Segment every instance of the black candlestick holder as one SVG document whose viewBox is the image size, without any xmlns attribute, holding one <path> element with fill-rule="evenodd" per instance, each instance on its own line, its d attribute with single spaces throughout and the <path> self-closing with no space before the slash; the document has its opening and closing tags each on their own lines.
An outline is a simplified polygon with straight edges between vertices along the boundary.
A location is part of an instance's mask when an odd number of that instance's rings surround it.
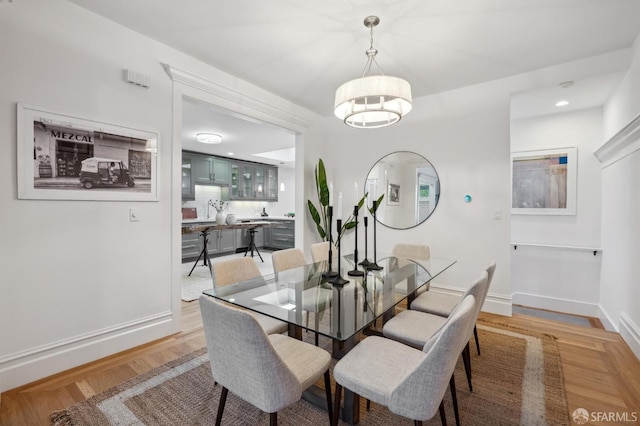
<svg viewBox="0 0 640 426">
<path fill-rule="evenodd" d="M 377 264 L 377 253 L 376 224 L 377 200 L 374 200 L 372 209 L 373 211 L 373 234 L 374 238 L 373 245 L 373 249 L 374 253 L 373 262 L 366 267 L 371 270 L 381 270 L 384 268 Z"/>
<path fill-rule="evenodd" d="M 340 274 L 341 268 L 341 239 L 339 239 L 337 244 L 338 256 L 338 270 L 336 275 L 333 279 L 329 281 L 335 286 L 339 286 L 339 287 L 343 286 L 350 281 L 343 279 Z M 338 218 L 337 223 L 337 227 L 340 231 L 342 224 L 342 220 Z"/>
<path fill-rule="evenodd" d="M 365 272 L 358 270 L 358 251 L 357 247 L 358 241 L 358 236 L 357 232 L 358 226 L 358 206 L 356 205 L 353 212 L 355 224 L 355 241 L 354 256 L 353 254 L 354 260 L 354 269 L 347 272 L 349 276 L 363 276 Z"/>
<path fill-rule="evenodd" d="M 335 278 L 338 274 L 332 270 L 332 263 L 333 253 L 332 249 L 333 245 L 332 232 L 332 225 L 333 207 L 329 205 L 327 211 L 329 226 L 329 230 L 328 228 L 329 236 L 328 259 L 328 270 L 322 274 L 323 278 Z"/>
<path fill-rule="evenodd" d="M 364 218 L 365 245 L 365 257 L 363 261 L 359 263 L 362 266 L 366 269 L 371 263 L 368 259 L 368 218 L 366 215 Z"/>
</svg>

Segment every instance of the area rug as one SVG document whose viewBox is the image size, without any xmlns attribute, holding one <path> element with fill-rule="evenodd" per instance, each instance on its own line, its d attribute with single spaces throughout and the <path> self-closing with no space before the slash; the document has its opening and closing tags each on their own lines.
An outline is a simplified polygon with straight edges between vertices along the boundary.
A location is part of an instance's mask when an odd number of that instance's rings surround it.
<svg viewBox="0 0 640 426">
<path fill-rule="evenodd" d="M 458 362 L 456 373 L 461 425 L 570 425 L 557 345 L 552 337 L 517 329 L 478 323 L 478 329 L 482 355 L 478 356 L 472 347 L 473 392 L 469 392 L 462 363 Z M 205 349 L 201 349 L 179 359 L 150 371 L 65 410 L 53 413 L 51 418 L 53 426 L 72 425 L 196 425 L 213 424 L 222 387 L 214 386 Z M 222 423 L 228 425 L 269 424 L 269 416 L 229 392 Z M 303 400 L 277 413 L 280 425 L 320 425 L 329 423 L 327 413 Z M 413 421 L 394 415 L 385 407 L 374 404 L 367 412 L 362 401 L 360 425 L 412 425 Z M 444 397 L 449 424 L 455 424 L 449 391 Z M 441 425 L 437 414 L 426 425 Z M 320 341 L 329 347 L 330 341 Z"/>
</svg>

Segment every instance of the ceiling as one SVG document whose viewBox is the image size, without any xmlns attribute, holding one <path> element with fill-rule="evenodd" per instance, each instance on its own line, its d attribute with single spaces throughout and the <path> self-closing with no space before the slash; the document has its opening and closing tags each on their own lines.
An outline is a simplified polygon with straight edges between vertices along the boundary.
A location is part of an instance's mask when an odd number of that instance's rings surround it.
<svg viewBox="0 0 640 426">
<path fill-rule="evenodd" d="M 195 99 L 184 97 L 183 101 L 182 122 L 182 150 L 187 150 L 236 158 L 291 168 L 295 167 L 295 134 L 285 129 L 253 119 Z M 222 144 L 204 144 L 196 141 L 197 133 L 217 133 L 222 136 Z M 275 153 L 275 158 L 264 157 L 265 153 Z"/>
<path fill-rule="evenodd" d="M 629 47 L 640 32 L 640 1 L 634 0 L 274 0 L 267 1 L 249 0 L 220 1 L 210 0 L 186 0 L 178 2 L 150 0 L 69 0 L 83 7 L 309 109 L 324 116 L 332 114 L 335 89 L 349 79 L 360 77 L 366 60 L 365 50 L 369 47 L 369 32 L 362 22 L 367 15 L 378 15 L 381 21 L 374 31 L 374 45 L 379 51 L 377 61 L 386 74 L 404 78 L 411 83 L 414 98 L 501 78 Z"/>
</svg>

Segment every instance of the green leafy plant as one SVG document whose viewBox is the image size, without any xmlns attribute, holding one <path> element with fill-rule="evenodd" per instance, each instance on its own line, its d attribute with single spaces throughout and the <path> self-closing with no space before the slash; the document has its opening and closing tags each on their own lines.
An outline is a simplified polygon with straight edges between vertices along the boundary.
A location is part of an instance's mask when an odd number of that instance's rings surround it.
<svg viewBox="0 0 640 426">
<path fill-rule="evenodd" d="M 329 202 L 329 188 L 327 184 L 326 172 L 323 160 L 319 159 L 314 171 L 315 175 L 315 181 L 318 205 L 317 206 L 310 200 L 308 200 L 308 210 L 316 226 L 317 232 L 323 241 L 329 241 L 331 238 L 329 234 L 329 218 L 328 214 Z M 352 212 L 347 219 L 343 221 L 341 229 L 337 230 L 337 237 L 332 240 L 339 244 L 342 236 L 346 231 L 356 227 L 356 221 Z M 364 204 L 368 194 L 366 192 L 357 204 L 358 212 Z M 382 199 L 382 195 L 378 201 L 378 206 Z"/>
</svg>

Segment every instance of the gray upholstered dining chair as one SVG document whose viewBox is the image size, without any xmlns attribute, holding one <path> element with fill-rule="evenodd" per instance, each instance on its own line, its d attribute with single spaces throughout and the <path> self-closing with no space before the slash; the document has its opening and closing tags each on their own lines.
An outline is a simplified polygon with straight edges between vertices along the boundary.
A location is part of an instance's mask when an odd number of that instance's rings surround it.
<svg viewBox="0 0 640 426">
<path fill-rule="evenodd" d="M 281 334 L 267 335 L 255 318 L 246 311 L 220 303 L 209 297 L 202 295 L 199 300 L 205 337 L 212 374 L 215 380 L 222 388 L 216 419 L 216 426 L 221 424 L 228 391 L 270 415 L 270 425 L 277 425 L 277 412 L 299 400 L 303 391 L 312 385 L 323 375 L 330 422 L 332 405 L 329 370 L 331 355 L 325 350 Z"/>
<path fill-rule="evenodd" d="M 421 348 L 448 322 L 450 318 L 413 310 L 405 310 L 396 315 L 384 324 L 383 335 L 389 338 L 416 348 Z M 467 379 L 470 391 L 472 391 L 470 354 L 469 343 L 482 303 L 480 299 L 485 292 L 488 280 L 488 273 L 484 270 L 481 275 L 470 287 L 465 293 L 463 300 L 468 296 L 473 296 L 475 301 L 472 322 L 466 336 L 466 343 L 461 353 L 463 360 Z M 450 384 L 456 422 L 459 426 L 459 416 L 455 386 L 455 379 L 452 375 Z M 454 309 L 452 316 L 456 313 L 460 306 L 459 303 Z"/>
<path fill-rule="evenodd" d="M 337 424 L 340 406 L 340 399 L 343 387 L 367 399 L 388 407 L 391 412 L 414 420 L 414 424 L 418 425 L 434 416 L 439 409 L 442 424 L 446 426 L 446 418 L 442 401 L 460 353 L 468 340 L 467 335 L 472 326 L 475 306 L 474 296 L 467 296 L 455 313 L 432 338 L 427 341 L 420 350 L 390 339 L 376 336 L 368 337 L 359 343 L 336 364 L 333 373 L 336 384 L 333 424 Z"/>
<path fill-rule="evenodd" d="M 310 312 L 314 312 L 315 330 L 318 330 L 321 313 L 331 304 L 333 290 L 327 288 L 323 288 L 319 286 L 314 286 L 306 289 L 302 293 L 302 308 L 306 313 L 306 324 L 308 329 L 309 317 Z M 272 260 L 275 274 L 277 278 L 279 272 L 288 270 L 306 265 L 306 260 L 302 251 L 296 248 L 281 250 L 272 253 Z M 315 336 L 315 343 L 317 347 L 319 341 L 318 334 L 316 331 Z"/>
<path fill-rule="evenodd" d="M 440 292 L 430 291 L 424 293 L 414 300 L 410 307 L 411 309 L 433 314 L 445 317 L 449 316 L 457 304 L 462 300 L 462 296 Z M 496 264 L 493 260 L 486 269 L 488 276 L 488 280 L 485 291 L 480 300 L 482 301 L 480 309 L 485 300 L 495 272 Z M 476 327 L 474 326 L 474 337 L 478 355 L 480 355 L 480 346 Z"/>
<path fill-rule="evenodd" d="M 242 257 L 233 259 L 212 263 L 212 276 L 214 287 L 220 287 L 248 280 L 260 280 L 265 281 L 258 267 L 253 259 L 248 257 Z M 282 333 L 286 332 L 288 328 L 286 323 L 271 317 L 254 312 L 248 311 L 253 315 L 263 328 L 267 334 Z M 265 308 L 271 308 L 270 305 Z"/>
<path fill-rule="evenodd" d="M 398 243 L 393 247 L 392 251 L 392 255 L 399 258 L 409 259 L 424 260 L 428 260 L 430 257 L 430 250 L 429 246 L 421 244 L 412 244 Z"/>
<path fill-rule="evenodd" d="M 417 244 L 399 243 L 393 246 L 392 255 L 397 258 L 417 261 L 430 259 L 430 250 L 429 246 L 422 244 Z M 415 292 L 416 295 L 420 294 L 426 290 L 429 286 L 423 286 Z"/>
<path fill-rule="evenodd" d="M 330 242 L 324 240 L 324 242 L 312 244 L 310 246 L 312 258 L 314 263 L 316 263 L 328 260 L 328 254 L 329 246 Z M 334 259 L 331 260 L 337 262 L 337 248 L 331 242 L 332 246 L 332 256 Z"/>
</svg>

